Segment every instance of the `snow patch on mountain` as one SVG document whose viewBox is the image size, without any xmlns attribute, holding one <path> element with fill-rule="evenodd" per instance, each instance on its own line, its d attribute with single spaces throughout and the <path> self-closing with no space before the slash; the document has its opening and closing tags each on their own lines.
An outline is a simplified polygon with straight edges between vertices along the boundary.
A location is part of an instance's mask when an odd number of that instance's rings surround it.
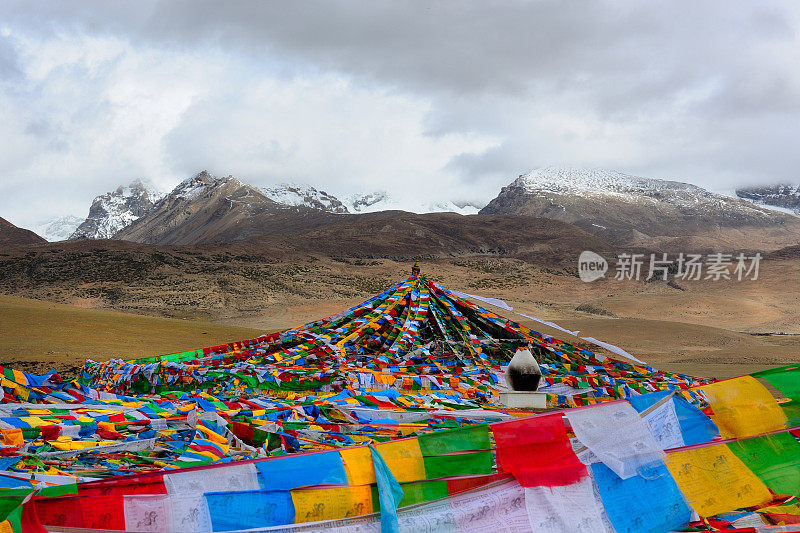
<svg viewBox="0 0 800 533">
<path fill-rule="evenodd" d="M 73 215 L 68 215 L 41 221 L 34 227 L 34 231 L 39 235 L 51 242 L 62 241 L 67 240 L 84 220 L 83 218 Z"/>
<path fill-rule="evenodd" d="M 149 211 L 153 206 L 164 194 L 149 182 L 138 179 L 127 186 L 120 186 L 115 190 L 95 198 L 90 208 L 88 217 L 77 228 L 69 238 L 74 239 L 105 239 L 112 238 L 117 232 L 126 227 Z"/>
<path fill-rule="evenodd" d="M 326 192 L 307 185 L 303 185 L 284 183 L 272 187 L 262 188 L 261 191 L 269 198 L 277 203 L 292 206 L 303 206 L 333 213 L 345 214 L 349 212 L 348 208 L 336 197 Z"/>
</svg>

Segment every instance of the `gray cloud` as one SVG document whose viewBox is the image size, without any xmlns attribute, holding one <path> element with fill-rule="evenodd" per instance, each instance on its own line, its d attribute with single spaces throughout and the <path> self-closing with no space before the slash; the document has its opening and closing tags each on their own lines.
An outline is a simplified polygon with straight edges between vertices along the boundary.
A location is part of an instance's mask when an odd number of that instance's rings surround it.
<svg viewBox="0 0 800 533">
<path fill-rule="evenodd" d="M 10 40 L 0 35 L 0 83 L 17 81 L 22 74 L 19 66 L 17 54 Z"/>
<path fill-rule="evenodd" d="M 50 175 L 52 188 L 78 172 L 87 197 L 143 174 L 166 184 L 201 168 L 242 174 L 243 179 L 267 183 L 295 177 L 340 193 L 367 188 L 397 189 L 397 194 L 464 195 L 462 199 L 489 196 L 519 173 L 544 164 L 600 166 L 657 177 L 680 179 L 723 190 L 742 183 L 800 179 L 795 145 L 800 133 L 800 12 L 795 3 L 707 2 L 472 1 L 412 2 L 227 2 L 187 0 L 137 3 L 79 2 L 6 2 L 0 29 L 0 79 L 10 79 L 0 90 L 0 101 L 20 109 L 1 133 L 42 139 L 22 141 L 0 160 L 15 164 L 7 182 L 29 182 L 32 176 Z M 20 154 L 48 155 L 26 167 Z M 52 132 L 66 139 L 54 145 Z"/>
</svg>

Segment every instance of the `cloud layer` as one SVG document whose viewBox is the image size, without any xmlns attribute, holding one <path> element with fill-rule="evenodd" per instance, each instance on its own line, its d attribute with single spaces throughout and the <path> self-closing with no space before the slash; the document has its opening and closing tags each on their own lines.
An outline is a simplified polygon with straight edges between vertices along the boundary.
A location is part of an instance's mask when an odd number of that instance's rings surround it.
<svg viewBox="0 0 800 533">
<path fill-rule="evenodd" d="M 800 11 L 793 2 L 541 2 L 322 2 L 284 3 L 175 1 L 134 3 L 82 2 L 5 2 L 0 20 L 0 169 L 0 216 L 29 227 L 46 216 L 84 213 L 93 197 L 137 177 L 147 177 L 166 188 L 203 167 L 259 185 L 302 180 L 337 194 L 384 189 L 402 199 L 421 194 L 436 200 L 487 200 L 518 174 L 545 164 L 606 167 L 643 175 L 687 181 L 716 189 L 729 189 L 738 184 L 800 179 L 800 70 Z"/>
</svg>

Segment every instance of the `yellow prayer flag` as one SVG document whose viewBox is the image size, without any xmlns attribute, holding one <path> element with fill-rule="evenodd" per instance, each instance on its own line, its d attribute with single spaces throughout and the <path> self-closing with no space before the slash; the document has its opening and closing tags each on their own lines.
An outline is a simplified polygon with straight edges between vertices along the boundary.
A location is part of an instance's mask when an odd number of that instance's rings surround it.
<svg viewBox="0 0 800 533">
<path fill-rule="evenodd" d="M 12 390 L 16 393 L 18 397 L 24 401 L 28 401 L 30 394 L 30 389 L 25 386 L 20 384 L 16 382 L 3 377 L 0 381 L 1 386 Z"/>
<path fill-rule="evenodd" d="M 785 428 L 787 423 L 786 415 L 770 392 L 759 382 L 750 375 L 711 384 L 699 388 L 705 395 L 713 411 L 712 420 L 718 427 L 723 438 L 742 438 L 754 436 Z"/>
<path fill-rule="evenodd" d="M 32 427 L 37 427 L 49 425 L 52 425 L 52 422 L 46 421 L 37 416 L 26 416 L 18 418 L 23 421 Z"/>
<path fill-rule="evenodd" d="M 707 517 L 745 507 L 762 505 L 772 500 L 768 489 L 735 455 L 726 445 L 720 444 L 699 448 L 680 451 L 667 454 L 665 463 L 687 501 L 699 515 Z"/>
<path fill-rule="evenodd" d="M 410 435 L 423 428 L 427 428 L 429 426 L 422 424 L 403 424 L 405 425 L 399 426 L 399 430 L 402 436 L 406 436 Z"/>
<path fill-rule="evenodd" d="M 394 476 L 400 482 L 406 482 L 422 480 L 426 479 L 426 476 L 422 454 L 417 437 L 413 438 L 383 443 L 374 446 L 384 460 Z"/>
<path fill-rule="evenodd" d="M 292 490 L 291 494 L 295 509 L 295 522 L 297 523 L 346 518 L 373 513 L 372 493 L 370 485 L 363 486 L 343 487 L 324 489 L 306 489 Z M 370 449 L 366 448 L 368 454 Z"/>
<path fill-rule="evenodd" d="M 354 448 L 345 448 L 338 451 L 342 458 L 349 485 L 366 485 L 377 482 L 376 481 L 370 450 L 367 446 Z"/>
<path fill-rule="evenodd" d="M 424 464 L 418 439 L 414 438 L 378 444 L 375 447 L 395 477 L 400 482 L 406 482 L 422 480 L 426 479 Z M 350 485 L 358 485 L 375 483 L 376 479 L 370 451 L 368 447 L 360 447 L 358 448 L 347 448 L 339 450 Z"/>
<path fill-rule="evenodd" d="M 227 439 L 223 436 L 216 433 L 212 430 L 208 429 L 204 430 L 198 429 L 198 433 L 200 433 L 202 437 L 206 439 L 219 445 L 227 445 Z"/>
<path fill-rule="evenodd" d="M 770 514 L 789 515 L 796 515 L 800 516 L 800 504 L 795 503 L 781 505 L 765 507 L 757 510 L 758 513 Z"/>
</svg>

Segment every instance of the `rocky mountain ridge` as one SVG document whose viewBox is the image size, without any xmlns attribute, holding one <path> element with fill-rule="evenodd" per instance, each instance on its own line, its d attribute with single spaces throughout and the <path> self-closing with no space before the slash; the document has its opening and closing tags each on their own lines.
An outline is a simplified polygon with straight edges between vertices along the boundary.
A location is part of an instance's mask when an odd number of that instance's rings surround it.
<svg viewBox="0 0 800 533">
<path fill-rule="evenodd" d="M 74 231 L 69 238 L 73 240 L 88 239 L 111 239 L 118 232 L 148 212 L 152 208 L 162 195 L 148 182 L 138 179 L 127 186 L 120 186 L 116 190 L 104 194 L 95 198 L 89 210 L 88 217 Z"/>
<path fill-rule="evenodd" d="M 736 189 L 736 194 L 738 197 L 766 207 L 778 208 L 794 214 L 800 214 L 800 185 L 792 184 L 776 184 L 774 185 L 746 187 Z"/>
</svg>

